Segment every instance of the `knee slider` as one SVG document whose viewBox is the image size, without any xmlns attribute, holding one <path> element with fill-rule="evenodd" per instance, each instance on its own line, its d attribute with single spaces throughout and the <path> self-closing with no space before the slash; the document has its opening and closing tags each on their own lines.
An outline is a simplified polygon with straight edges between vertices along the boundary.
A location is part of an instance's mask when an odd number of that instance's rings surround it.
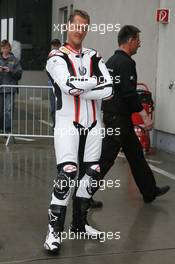
<svg viewBox="0 0 175 264">
<path fill-rule="evenodd" d="M 86 170 L 86 174 L 94 179 L 97 179 L 95 180 L 99 179 L 99 180 L 101 179 L 100 166 L 99 164 L 90 164 L 92 165 L 87 165 Z"/>
<path fill-rule="evenodd" d="M 74 179 L 76 177 L 77 171 L 77 165 L 75 163 L 71 162 L 65 162 L 67 163 L 62 163 L 57 165 L 58 174 L 60 174 L 62 172 L 66 174 L 70 179 Z"/>
<path fill-rule="evenodd" d="M 77 166 L 73 164 L 67 164 L 63 166 L 62 170 L 67 176 L 67 177 L 71 179 L 71 180 L 75 178 L 77 173 Z"/>
<path fill-rule="evenodd" d="M 91 181 L 98 182 L 96 183 L 100 184 L 100 182 L 102 179 L 100 171 L 100 165 L 98 164 L 90 164 L 92 165 L 88 165 L 86 169 L 86 173 L 90 178 L 91 176 Z"/>
</svg>

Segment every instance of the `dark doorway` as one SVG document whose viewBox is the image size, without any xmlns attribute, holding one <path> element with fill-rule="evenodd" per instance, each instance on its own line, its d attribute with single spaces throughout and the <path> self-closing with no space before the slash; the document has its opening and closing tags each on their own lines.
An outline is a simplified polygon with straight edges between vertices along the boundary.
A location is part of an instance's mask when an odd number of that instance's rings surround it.
<svg viewBox="0 0 175 264">
<path fill-rule="evenodd" d="M 13 29 L 13 39 L 21 42 L 22 46 L 22 50 L 21 63 L 24 70 L 43 70 L 45 66 L 45 63 L 50 47 L 52 20 L 52 0 L 0 0 L 0 16 L 1 20 L 7 17 L 7 24 L 10 18 L 14 18 Z M 8 31 L 8 25 L 7 28 Z"/>
</svg>

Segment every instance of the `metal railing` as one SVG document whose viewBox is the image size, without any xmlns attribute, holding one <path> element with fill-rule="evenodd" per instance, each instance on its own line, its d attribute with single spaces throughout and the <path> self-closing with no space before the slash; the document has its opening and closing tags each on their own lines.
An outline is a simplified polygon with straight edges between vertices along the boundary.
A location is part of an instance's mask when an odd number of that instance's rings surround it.
<svg viewBox="0 0 175 264">
<path fill-rule="evenodd" d="M 51 86 L 42 86 L 20 85 L 0 85 L 0 137 L 7 137 L 6 145 L 8 145 L 11 137 L 24 137 L 29 138 L 33 137 L 46 138 L 53 138 L 53 131 L 51 117 L 50 96 Z"/>
</svg>

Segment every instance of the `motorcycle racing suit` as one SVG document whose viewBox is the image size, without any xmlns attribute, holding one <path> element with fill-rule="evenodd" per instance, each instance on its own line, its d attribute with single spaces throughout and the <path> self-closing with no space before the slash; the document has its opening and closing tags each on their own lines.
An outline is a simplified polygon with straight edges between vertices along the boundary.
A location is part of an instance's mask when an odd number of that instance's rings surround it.
<svg viewBox="0 0 175 264">
<path fill-rule="evenodd" d="M 78 51 L 73 49 L 69 44 L 66 44 L 58 50 L 51 51 L 48 58 L 46 69 L 50 79 L 53 85 L 56 98 L 56 123 L 54 131 L 54 142 L 58 174 L 54 183 L 51 202 L 49 210 L 49 229 L 45 244 L 46 249 L 52 251 L 57 251 L 60 245 L 60 233 L 63 231 L 66 211 L 71 191 L 70 182 L 75 179 L 77 171 L 77 161 L 80 133 L 88 131 L 85 147 L 84 156 L 84 161 L 86 165 L 86 173 L 79 183 L 73 203 L 73 231 L 83 231 L 92 235 L 99 232 L 88 225 L 86 218 L 89 200 L 98 188 L 99 186 L 92 187 L 92 180 L 100 181 L 100 170 L 98 162 L 101 153 L 102 135 L 100 134 L 102 126 L 101 121 L 101 101 L 110 99 L 112 95 L 112 81 L 107 69 L 103 60 L 96 50 L 84 48 Z"/>
</svg>

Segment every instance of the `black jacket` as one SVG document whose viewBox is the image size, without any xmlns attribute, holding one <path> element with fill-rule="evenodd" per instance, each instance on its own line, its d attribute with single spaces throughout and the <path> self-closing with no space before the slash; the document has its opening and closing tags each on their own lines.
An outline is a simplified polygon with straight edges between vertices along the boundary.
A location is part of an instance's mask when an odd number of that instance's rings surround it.
<svg viewBox="0 0 175 264">
<path fill-rule="evenodd" d="M 114 114 L 121 117 L 126 118 L 130 118 L 133 112 L 139 112 L 143 110 L 143 106 L 142 106 L 136 91 L 137 83 L 137 79 L 136 66 L 135 62 L 128 54 L 121 50 L 116 50 L 113 56 L 109 58 L 106 64 L 109 71 L 113 79 L 114 97 L 110 100 L 103 102 L 102 107 L 104 114 Z M 120 81 L 119 83 L 118 78 Z"/>
</svg>

